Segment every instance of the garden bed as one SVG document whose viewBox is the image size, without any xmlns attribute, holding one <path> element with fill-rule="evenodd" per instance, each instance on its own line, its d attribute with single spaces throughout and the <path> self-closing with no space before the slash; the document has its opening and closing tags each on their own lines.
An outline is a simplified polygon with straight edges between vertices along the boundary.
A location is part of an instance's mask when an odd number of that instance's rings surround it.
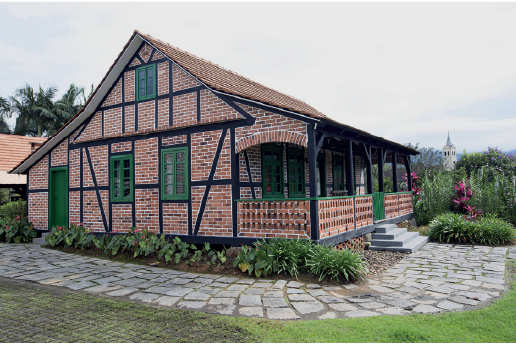
<svg viewBox="0 0 516 344">
<path fill-rule="evenodd" d="M 248 273 L 244 273 L 237 267 L 233 267 L 233 257 L 228 257 L 224 264 L 208 264 L 201 260 L 188 264 L 185 259 L 176 264 L 173 262 L 166 262 L 161 259 L 158 259 L 157 254 L 152 254 L 146 257 L 142 256 L 133 257 L 124 253 L 119 253 L 115 255 L 107 254 L 101 250 L 92 248 L 86 249 L 59 246 L 53 247 L 46 245 L 45 248 L 57 250 L 63 252 L 110 260 L 123 263 L 129 263 L 177 270 L 186 272 L 229 275 L 234 276 L 249 277 Z M 366 250 L 361 252 L 363 261 L 367 263 L 370 274 L 378 274 L 387 269 L 391 268 L 399 261 L 405 257 L 407 253 L 384 251 L 380 251 Z M 321 283 L 317 277 L 303 271 L 298 275 L 298 279 L 308 283 Z M 292 277 L 282 273 L 266 276 L 267 279 L 277 280 L 284 279 L 291 279 Z M 321 284 L 334 285 L 352 282 L 325 279 Z M 188 259 L 193 256 L 189 253 Z"/>
</svg>

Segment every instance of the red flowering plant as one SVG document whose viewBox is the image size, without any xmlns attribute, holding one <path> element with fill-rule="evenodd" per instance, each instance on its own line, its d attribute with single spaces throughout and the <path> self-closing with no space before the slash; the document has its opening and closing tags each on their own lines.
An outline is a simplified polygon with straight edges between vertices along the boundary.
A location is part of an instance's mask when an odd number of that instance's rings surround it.
<svg viewBox="0 0 516 344">
<path fill-rule="evenodd" d="M 13 219 L 7 218 L 0 218 L 0 241 L 4 241 L 8 243 L 12 242 L 17 243 L 32 242 L 33 238 L 37 237 L 37 231 L 33 227 L 32 223 L 27 220 L 27 218 L 21 218 L 18 216 Z"/>
<path fill-rule="evenodd" d="M 414 196 L 416 196 L 420 194 L 422 190 L 423 189 L 419 187 L 418 188 L 417 183 L 420 178 L 417 174 L 416 172 L 411 172 L 412 186 L 412 191 Z M 408 188 L 408 178 L 407 174 L 405 174 L 404 178 L 407 186 Z"/>
<path fill-rule="evenodd" d="M 465 213 L 464 218 L 469 221 L 475 221 L 479 217 L 480 217 L 483 211 L 475 207 L 471 207 L 468 203 L 473 196 L 473 192 L 469 183 L 468 184 L 468 179 L 458 182 L 453 186 L 455 190 L 455 196 L 452 200 L 456 207 L 458 212 Z"/>
</svg>

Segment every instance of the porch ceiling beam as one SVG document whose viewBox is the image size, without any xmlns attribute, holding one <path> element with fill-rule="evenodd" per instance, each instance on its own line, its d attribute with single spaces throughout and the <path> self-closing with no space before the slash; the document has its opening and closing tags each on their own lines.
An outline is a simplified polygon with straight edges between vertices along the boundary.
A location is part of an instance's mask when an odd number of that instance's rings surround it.
<svg viewBox="0 0 516 344">
<path fill-rule="evenodd" d="M 355 133 L 349 130 L 333 130 L 328 126 L 321 128 L 320 126 L 317 131 L 326 133 L 328 137 L 338 138 L 343 140 L 350 139 L 359 143 L 363 143 L 368 144 L 375 147 L 382 148 L 386 150 L 395 151 L 401 154 L 415 154 L 408 149 L 403 148 L 373 137 L 362 135 L 364 134 Z"/>
</svg>

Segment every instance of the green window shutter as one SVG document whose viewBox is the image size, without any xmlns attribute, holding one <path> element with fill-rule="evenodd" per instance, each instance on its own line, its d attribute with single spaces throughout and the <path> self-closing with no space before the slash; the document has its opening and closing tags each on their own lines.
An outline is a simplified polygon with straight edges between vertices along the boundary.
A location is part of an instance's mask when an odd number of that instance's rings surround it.
<svg viewBox="0 0 516 344">
<path fill-rule="evenodd" d="M 262 145 L 262 192 L 263 198 L 272 198 L 270 197 L 279 198 L 277 197 L 284 198 L 284 189 L 283 182 L 284 178 L 283 163 L 283 147 L 275 144 L 270 145 Z"/>
<path fill-rule="evenodd" d="M 136 69 L 137 87 L 136 94 L 137 92 L 137 100 L 140 101 L 145 100 L 152 99 L 156 97 L 156 65 L 150 65 L 142 67 Z"/>
<path fill-rule="evenodd" d="M 189 156 L 188 155 L 188 146 L 179 148 L 163 149 L 161 152 L 161 183 L 162 199 L 167 200 L 187 200 L 189 196 L 188 187 L 189 174 L 188 167 Z"/>
<path fill-rule="evenodd" d="M 110 163 L 110 179 L 111 197 L 111 201 L 116 202 L 132 202 L 134 193 L 133 182 L 133 155 L 119 155 L 117 156 L 112 156 Z"/>
<path fill-rule="evenodd" d="M 289 148 L 288 153 L 288 157 L 287 161 L 288 167 L 288 190 L 290 198 L 299 197 L 306 197 L 305 184 L 305 175 L 304 156 L 304 152 L 298 149 L 293 148 Z"/>
</svg>

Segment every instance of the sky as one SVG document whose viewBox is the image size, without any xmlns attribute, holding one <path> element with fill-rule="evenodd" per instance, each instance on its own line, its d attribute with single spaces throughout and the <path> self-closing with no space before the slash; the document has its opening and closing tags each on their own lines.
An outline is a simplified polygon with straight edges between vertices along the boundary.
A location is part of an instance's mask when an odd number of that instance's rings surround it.
<svg viewBox="0 0 516 344">
<path fill-rule="evenodd" d="M 62 95 L 71 83 L 88 88 L 97 86 L 132 34 L 136 29 L 277 90 L 302 100 L 337 121 L 402 144 L 419 142 L 421 146 L 443 149 L 448 132 L 458 151 L 482 151 L 491 145 L 508 151 L 516 148 L 516 3 L 212 3 L 0 3 L 0 96 L 8 97 L 25 84 L 57 87 Z"/>
</svg>

